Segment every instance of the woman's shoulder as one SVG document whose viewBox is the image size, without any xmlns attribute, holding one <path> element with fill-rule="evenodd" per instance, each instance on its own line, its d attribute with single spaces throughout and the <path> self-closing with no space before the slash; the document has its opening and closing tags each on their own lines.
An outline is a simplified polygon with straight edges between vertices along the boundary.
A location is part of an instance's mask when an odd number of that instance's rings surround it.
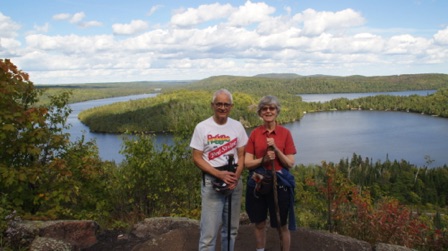
<svg viewBox="0 0 448 251">
<path fill-rule="evenodd" d="M 278 130 L 284 132 L 290 132 L 290 130 L 282 125 L 278 124 L 276 126 L 276 130 Z"/>
<path fill-rule="evenodd" d="M 256 126 L 252 131 L 253 132 L 263 132 L 267 130 L 265 128 L 264 125 L 258 125 L 260 126 Z"/>
</svg>

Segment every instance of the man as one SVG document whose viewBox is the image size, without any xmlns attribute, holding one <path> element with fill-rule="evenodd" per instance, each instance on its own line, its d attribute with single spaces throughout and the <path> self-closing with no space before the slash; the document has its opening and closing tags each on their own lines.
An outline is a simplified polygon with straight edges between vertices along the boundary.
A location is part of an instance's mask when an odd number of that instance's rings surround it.
<svg viewBox="0 0 448 251">
<path fill-rule="evenodd" d="M 243 185 L 240 177 L 243 170 L 244 154 L 244 148 L 247 142 L 248 138 L 245 130 L 241 123 L 229 117 L 233 104 L 232 94 L 227 89 L 222 89 L 215 92 L 212 99 L 211 105 L 214 115 L 203 121 L 198 124 L 195 129 L 191 141 L 190 146 L 193 150 L 193 160 L 195 164 L 203 173 L 203 181 L 201 186 L 202 209 L 201 214 L 199 248 L 200 251 L 214 251 L 216 248 L 216 242 L 218 233 L 221 227 L 221 251 L 234 250 L 235 239 L 238 231 L 241 205 L 241 201 Z M 225 188 L 232 191 L 230 196 L 224 193 L 220 193 L 213 188 L 213 184 L 217 179 L 221 180 Z M 237 169 L 233 172 L 221 167 L 228 166 L 229 158 L 233 158 Z M 228 222 L 229 218 L 229 203 L 231 209 L 230 236 L 228 236 L 229 226 Z"/>
</svg>

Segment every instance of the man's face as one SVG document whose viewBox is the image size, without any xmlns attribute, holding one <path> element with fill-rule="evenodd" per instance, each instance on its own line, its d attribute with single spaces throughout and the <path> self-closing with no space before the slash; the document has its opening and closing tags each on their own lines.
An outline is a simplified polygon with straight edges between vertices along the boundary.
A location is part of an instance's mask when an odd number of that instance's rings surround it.
<svg viewBox="0 0 448 251">
<path fill-rule="evenodd" d="M 214 111 L 214 115 L 217 120 L 226 119 L 227 119 L 233 106 L 233 104 L 231 104 L 230 98 L 225 94 L 219 94 L 216 98 L 214 102 L 213 104 L 212 102 L 212 108 Z"/>
</svg>

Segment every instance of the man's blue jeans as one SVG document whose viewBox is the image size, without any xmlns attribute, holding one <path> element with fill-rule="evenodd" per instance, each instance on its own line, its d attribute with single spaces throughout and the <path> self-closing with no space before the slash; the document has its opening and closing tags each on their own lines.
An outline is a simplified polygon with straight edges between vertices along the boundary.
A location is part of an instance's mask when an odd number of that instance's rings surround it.
<svg viewBox="0 0 448 251">
<path fill-rule="evenodd" d="M 228 251 L 228 207 L 228 197 L 214 190 L 211 183 L 215 178 L 209 175 L 205 175 L 205 186 L 201 181 L 201 192 L 202 202 L 201 215 L 200 228 L 199 251 L 215 251 L 217 237 L 221 227 L 221 251 Z M 234 251 L 234 246 L 239 226 L 242 193 L 243 189 L 242 179 L 240 178 L 238 185 L 234 190 L 231 196 L 232 200 L 231 205 L 231 229 L 230 250 Z"/>
</svg>

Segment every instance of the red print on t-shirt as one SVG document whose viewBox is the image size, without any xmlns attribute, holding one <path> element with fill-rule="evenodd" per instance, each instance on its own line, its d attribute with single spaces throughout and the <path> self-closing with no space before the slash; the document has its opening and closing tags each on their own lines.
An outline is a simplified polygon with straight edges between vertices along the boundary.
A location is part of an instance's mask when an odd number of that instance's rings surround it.
<svg viewBox="0 0 448 251">
<path fill-rule="evenodd" d="M 231 141 L 215 149 L 208 154 L 209 161 L 223 155 L 231 150 L 236 147 L 237 143 L 237 138 L 236 138 Z"/>
</svg>

